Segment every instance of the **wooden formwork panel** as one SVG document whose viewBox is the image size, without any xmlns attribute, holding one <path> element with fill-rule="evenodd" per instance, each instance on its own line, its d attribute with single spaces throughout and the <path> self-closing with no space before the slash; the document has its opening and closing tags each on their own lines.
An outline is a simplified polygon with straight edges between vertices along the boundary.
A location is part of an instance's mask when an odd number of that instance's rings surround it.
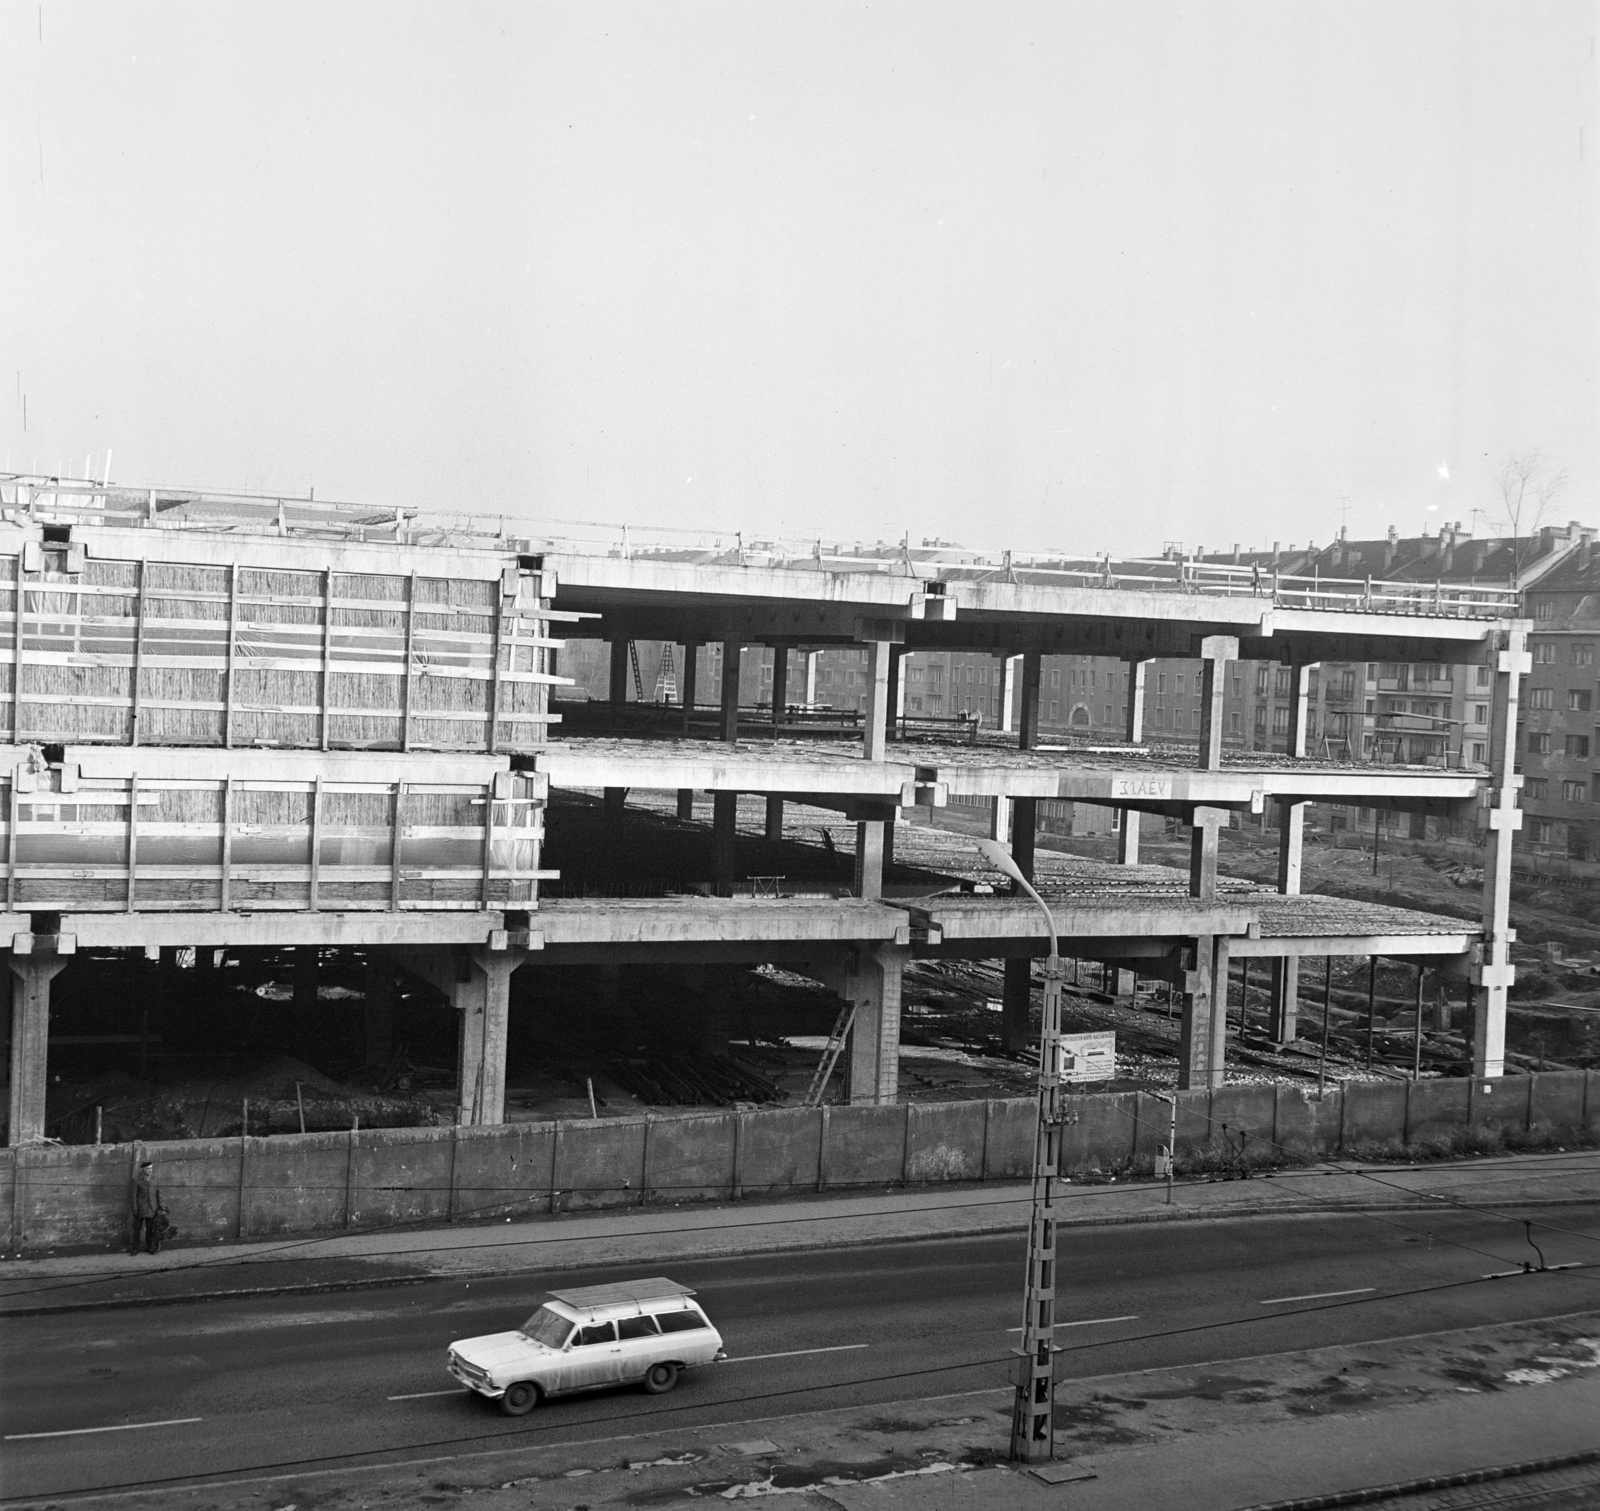
<svg viewBox="0 0 1600 1511">
<path fill-rule="evenodd" d="M 91 556 L 80 546 L 29 543 L 13 555 L 0 555 L 0 736 L 14 743 L 159 745 L 394 750 L 526 751 L 543 744 L 549 722 L 550 652 L 562 643 L 547 636 L 551 612 L 539 572 L 510 567 L 493 579 L 259 566 L 244 558 L 269 544 L 241 538 L 238 561 L 225 564 Z"/>
<path fill-rule="evenodd" d="M 126 754 L 149 765 L 147 771 L 86 775 L 72 759 L 50 764 L 27 756 L 0 780 L 0 876 L 8 911 L 311 911 L 526 909 L 536 908 L 547 779 L 537 774 L 471 769 L 472 765 L 419 756 L 415 775 L 363 781 L 358 758 L 330 758 L 341 768 L 327 776 L 305 774 L 303 757 L 282 758 L 297 769 L 273 772 L 274 756 L 253 752 L 244 775 L 226 769 L 239 759 L 217 755 L 206 761 L 186 752 L 181 771 L 163 774 L 163 751 Z"/>
</svg>

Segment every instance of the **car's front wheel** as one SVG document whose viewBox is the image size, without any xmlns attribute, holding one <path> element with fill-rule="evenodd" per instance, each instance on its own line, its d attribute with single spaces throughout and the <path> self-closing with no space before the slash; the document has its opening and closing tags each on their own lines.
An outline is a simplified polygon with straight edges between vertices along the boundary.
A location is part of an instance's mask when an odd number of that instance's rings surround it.
<svg viewBox="0 0 1600 1511">
<path fill-rule="evenodd" d="M 539 1401 L 541 1393 L 539 1387 L 531 1382 L 519 1382 L 510 1386 L 500 1399 L 500 1409 L 509 1416 L 522 1416 L 532 1411 Z"/>
<path fill-rule="evenodd" d="M 653 1394 L 661 1394 L 672 1390 L 679 1378 L 679 1368 L 674 1362 L 659 1362 L 651 1366 L 644 1379 L 644 1387 L 647 1392 Z"/>
</svg>

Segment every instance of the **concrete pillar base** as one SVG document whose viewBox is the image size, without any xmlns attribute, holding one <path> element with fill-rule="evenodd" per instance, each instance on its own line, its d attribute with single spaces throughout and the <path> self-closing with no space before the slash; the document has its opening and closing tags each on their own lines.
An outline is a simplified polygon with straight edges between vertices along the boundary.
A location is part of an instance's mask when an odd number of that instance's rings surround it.
<svg viewBox="0 0 1600 1511">
<path fill-rule="evenodd" d="M 1182 1011 L 1179 1048 L 1178 1088 L 1182 1090 L 1208 1088 L 1222 1085 L 1222 1066 L 1220 1056 L 1215 1057 L 1214 1002 L 1215 939 L 1211 936 L 1201 936 L 1194 941 L 1191 951 L 1186 952 L 1189 963 L 1181 977 Z"/>
<path fill-rule="evenodd" d="M 12 1146 L 41 1142 L 45 1135 L 51 981 L 70 961 L 54 955 L 12 955 L 8 958 L 13 972 L 7 1141 Z"/>
<path fill-rule="evenodd" d="M 851 1105 L 886 1105 L 898 1101 L 898 1068 L 903 972 L 910 955 L 909 947 L 893 945 L 862 946 L 840 952 L 837 957 L 816 967 L 816 973 L 837 995 L 855 1005 L 856 1012 L 846 1050 L 846 1082 Z"/>
</svg>

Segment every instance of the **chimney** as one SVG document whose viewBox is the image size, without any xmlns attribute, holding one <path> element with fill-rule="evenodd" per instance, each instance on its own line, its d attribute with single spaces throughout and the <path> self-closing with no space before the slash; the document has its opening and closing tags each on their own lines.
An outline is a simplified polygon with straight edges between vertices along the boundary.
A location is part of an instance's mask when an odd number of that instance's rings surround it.
<svg viewBox="0 0 1600 1511">
<path fill-rule="evenodd" d="M 1593 547 L 1593 532 L 1585 530 L 1580 532 L 1578 557 L 1580 570 L 1586 572 L 1590 569 Z"/>
<path fill-rule="evenodd" d="M 1448 539 L 1444 542 L 1439 571 L 1441 576 L 1451 571 L 1455 550 L 1456 539 L 1453 529 Z"/>
<path fill-rule="evenodd" d="M 1271 565 L 1276 571 L 1280 562 L 1280 542 L 1275 540 L 1273 543 L 1271 557 Z"/>
<path fill-rule="evenodd" d="M 1426 534 L 1420 537 L 1420 557 L 1424 560 L 1430 559 L 1438 550 L 1443 534 L 1442 528 L 1439 540 Z"/>
<path fill-rule="evenodd" d="M 1241 548 L 1239 543 L 1234 543 L 1233 547 L 1232 558 L 1233 564 L 1237 565 L 1240 562 Z"/>
<path fill-rule="evenodd" d="M 1471 561 L 1471 569 L 1474 575 L 1482 573 L 1484 569 L 1490 549 L 1487 543 L 1481 542 L 1474 545 Z"/>
</svg>

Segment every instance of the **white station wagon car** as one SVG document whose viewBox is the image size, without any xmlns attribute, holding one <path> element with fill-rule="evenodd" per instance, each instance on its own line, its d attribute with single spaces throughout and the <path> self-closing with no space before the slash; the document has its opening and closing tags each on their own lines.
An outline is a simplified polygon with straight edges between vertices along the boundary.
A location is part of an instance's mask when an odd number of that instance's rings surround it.
<svg viewBox="0 0 1600 1511">
<path fill-rule="evenodd" d="M 543 1397 L 637 1382 L 653 1395 L 671 1390 L 683 1370 L 724 1357 L 721 1336 L 691 1299 L 695 1292 L 663 1277 L 551 1292 L 547 1300 L 517 1329 L 458 1341 L 449 1347 L 448 1370 L 473 1392 L 498 1402 L 506 1415 L 529 1413 Z"/>
</svg>

